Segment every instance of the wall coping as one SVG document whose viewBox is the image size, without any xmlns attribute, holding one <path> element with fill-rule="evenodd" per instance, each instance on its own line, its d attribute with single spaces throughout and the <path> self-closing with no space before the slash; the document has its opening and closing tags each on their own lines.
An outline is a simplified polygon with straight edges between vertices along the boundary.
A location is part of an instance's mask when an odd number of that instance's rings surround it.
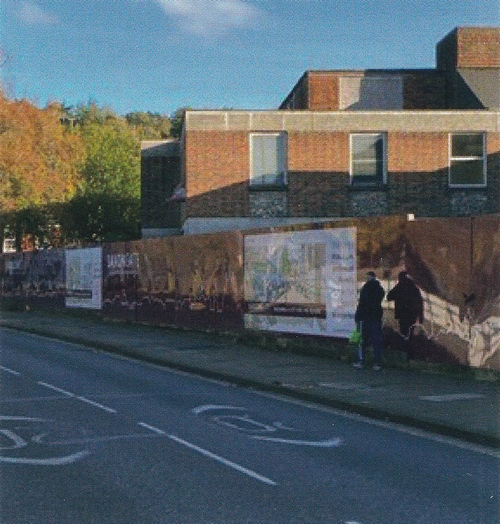
<svg viewBox="0 0 500 524">
<path fill-rule="evenodd" d="M 410 132 L 458 132 L 463 131 L 500 132 L 500 112 L 484 110 L 412 110 L 390 111 L 311 111 L 267 110 L 251 111 L 203 110 L 195 111 L 189 110 L 185 116 L 185 131 L 236 131 L 257 132 L 261 131 L 312 132 L 348 132 L 365 131 Z"/>
</svg>

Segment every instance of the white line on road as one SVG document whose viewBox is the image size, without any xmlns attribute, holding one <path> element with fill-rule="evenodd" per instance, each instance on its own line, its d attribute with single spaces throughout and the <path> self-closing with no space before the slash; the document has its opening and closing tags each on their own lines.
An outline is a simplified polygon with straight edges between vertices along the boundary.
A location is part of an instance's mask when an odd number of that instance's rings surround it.
<svg viewBox="0 0 500 524">
<path fill-rule="evenodd" d="M 174 435 L 170 435 L 160 429 L 142 422 L 138 422 L 140 426 L 150 430 L 159 435 L 165 436 L 172 440 L 189 448 L 201 454 L 227 466 L 237 471 L 269 485 L 274 486 L 278 484 L 272 480 L 257 473 L 229 460 L 222 457 L 202 448 L 180 438 Z"/>
<path fill-rule="evenodd" d="M 374 426 L 386 428 L 421 438 L 441 443 L 461 449 L 497 458 L 500 458 L 500 453 L 497 449 L 477 444 L 462 441 L 456 438 L 444 436 L 428 432 L 421 429 L 414 428 L 400 424 L 374 419 L 361 415 L 344 411 L 331 407 L 323 406 L 309 402 L 267 392 L 253 391 L 253 394 L 267 398 L 271 398 L 282 402 L 305 407 L 317 411 L 330 413 L 340 417 Z"/>
<path fill-rule="evenodd" d="M 116 413 L 118 412 L 114 409 L 101 404 L 81 396 L 77 396 L 76 399 L 103 410 L 110 413 Z"/>
<path fill-rule="evenodd" d="M 186 441 L 174 435 L 167 435 L 170 439 L 204 455 L 227 466 L 236 470 L 237 471 L 249 476 L 266 484 L 274 486 L 278 484 L 272 480 L 257 473 L 253 471 L 243 467 L 235 463 L 197 446 Z"/>
<path fill-rule="evenodd" d="M 0 366 L 0 370 L 1 370 L 6 372 L 17 376 L 21 374 L 20 373 L 16 371 L 3 366 Z"/>
<path fill-rule="evenodd" d="M 70 398 L 75 398 L 75 399 L 86 403 L 98 408 L 106 411 L 110 413 L 118 413 L 115 409 L 108 407 L 93 401 L 82 396 L 77 396 L 70 392 L 47 383 L 40 381 L 37 383 L 47 388 L 60 393 Z"/>
<path fill-rule="evenodd" d="M 320 441 L 312 441 L 298 440 L 279 438 L 262 436 L 258 435 L 254 435 L 252 438 L 259 440 L 279 443 L 304 446 L 319 447 L 329 448 L 332 447 L 340 447 L 343 443 L 342 439 L 336 438 L 328 440 Z"/>
<path fill-rule="evenodd" d="M 484 395 L 480 394 L 468 393 L 458 393 L 454 394 L 449 394 L 426 396 L 420 396 L 419 399 L 424 400 L 436 402 L 447 402 L 451 401 L 464 400 L 484 398 Z"/>
<path fill-rule="evenodd" d="M 224 405 L 203 405 L 192 409 L 192 412 L 197 415 L 204 412 L 208 411 L 217 410 L 246 410 L 246 408 L 234 406 Z"/>
<path fill-rule="evenodd" d="M 70 464 L 75 462 L 81 459 L 90 453 L 86 451 L 84 451 L 69 455 L 60 457 L 48 458 L 44 459 L 28 458 L 4 457 L 0 456 L 0 462 L 14 464 L 34 465 L 51 466 L 57 466 Z"/>
<path fill-rule="evenodd" d="M 166 436 L 167 435 L 164 431 L 160 429 L 142 422 L 139 422 L 138 425 L 152 431 L 157 434 L 162 436 Z"/>
<path fill-rule="evenodd" d="M 62 394 L 69 397 L 74 397 L 76 396 L 72 393 L 65 390 L 52 385 L 38 380 L 38 384 L 42 386 Z"/>
</svg>

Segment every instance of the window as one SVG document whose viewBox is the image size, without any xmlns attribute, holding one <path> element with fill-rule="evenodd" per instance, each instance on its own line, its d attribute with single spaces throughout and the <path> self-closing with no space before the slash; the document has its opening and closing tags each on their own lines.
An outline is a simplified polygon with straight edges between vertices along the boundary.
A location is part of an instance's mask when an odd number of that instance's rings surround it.
<svg viewBox="0 0 500 524">
<path fill-rule="evenodd" d="M 381 133 L 371 134 L 352 134 L 350 147 L 351 153 L 351 182 L 354 184 L 381 184 L 385 183 L 385 172 L 386 168 L 385 155 L 385 134 Z"/>
<path fill-rule="evenodd" d="M 449 182 L 450 186 L 484 186 L 486 183 L 486 167 L 485 144 L 485 138 L 483 133 L 460 133 L 458 134 L 450 134 L 450 151 Z"/>
<path fill-rule="evenodd" d="M 286 165 L 287 161 L 286 144 L 286 133 L 267 133 L 265 134 L 250 134 L 250 185 L 254 186 L 271 185 L 285 185 L 286 181 Z"/>
</svg>

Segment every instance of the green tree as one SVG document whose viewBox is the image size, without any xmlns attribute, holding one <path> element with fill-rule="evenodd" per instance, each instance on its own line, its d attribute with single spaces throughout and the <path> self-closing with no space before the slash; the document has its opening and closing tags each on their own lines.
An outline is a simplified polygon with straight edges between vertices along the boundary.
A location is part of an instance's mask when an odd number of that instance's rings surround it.
<svg viewBox="0 0 500 524">
<path fill-rule="evenodd" d="M 183 107 L 185 108 L 180 108 L 175 111 L 171 118 L 171 125 L 170 134 L 172 137 L 179 138 L 182 133 L 182 128 L 186 111 L 191 108 L 187 107 Z"/>
<path fill-rule="evenodd" d="M 124 119 L 116 118 L 94 118 L 81 126 L 81 135 L 85 148 L 85 159 L 81 166 L 81 183 L 76 196 L 69 207 L 69 212 L 65 213 L 64 235 L 76 241 L 106 241 L 138 238 L 140 231 L 140 143 L 134 132 L 126 123 Z"/>
<path fill-rule="evenodd" d="M 135 131 L 139 139 L 144 140 L 148 140 L 163 139 L 169 137 L 172 125 L 170 119 L 166 116 L 158 114 L 160 113 L 142 112 L 132 112 L 124 116 L 127 122 Z"/>
</svg>

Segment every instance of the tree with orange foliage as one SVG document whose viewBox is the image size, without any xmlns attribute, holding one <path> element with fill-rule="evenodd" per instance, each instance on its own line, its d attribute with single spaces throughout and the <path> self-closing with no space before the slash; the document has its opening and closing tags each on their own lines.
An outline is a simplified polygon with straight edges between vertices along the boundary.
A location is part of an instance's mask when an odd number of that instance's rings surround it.
<svg viewBox="0 0 500 524">
<path fill-rule="evenodd" d="M 81 137 L 61 125 L 61 108 L 57 103 L 40 110 L 27 100 L 9 101 L 0 90 L 0 216 L 0 250 L 2 246 L 5 224 L 15 233 L 18 246 L 26 235 L 42 236 L 50 220 L 47 212 L 51 204 L 68 201 L 73 197 L 80 179 L 79 168 L 84 156 L 84 150 Z"/>
</svg>

